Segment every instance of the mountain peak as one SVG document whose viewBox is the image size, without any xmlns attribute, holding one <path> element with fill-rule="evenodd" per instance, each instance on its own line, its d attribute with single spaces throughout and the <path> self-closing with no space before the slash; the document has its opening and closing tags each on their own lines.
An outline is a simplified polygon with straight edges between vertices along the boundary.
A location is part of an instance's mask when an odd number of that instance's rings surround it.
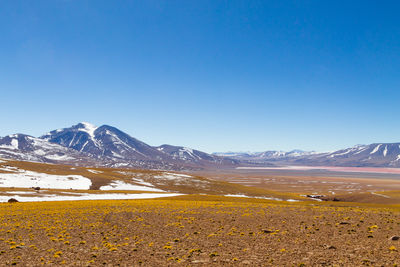
<svg viewBox="0 0 400 267">
<path fill-rule="evenodd" d="M 112 126 L 106 125 L 102 125 L 98 127 L 88 122 L 80 122 L 70 127 L 54 130 L 38 138 L 28 136 L 19 134 L 6 137 L 0 139 L 0 156 L 25 160 L 44 162 L 59 162 L 77 164 L 86 164 L 90 163 L 101 166 L 161 169 L 167 169 L 202 168 L 206 166 L 231 166 L 238 163 L 231 159 L 226 159 L 211 155 L 200 151 L 185 147 L 166 145 L 159 147 L 154 147 L 132 137 L 126 133 Z"/>
<path fill-rule="evenodd" d="M 87 133 L 92 137 L 90 138 L 94 138 L 94 133 L 95 131 L 98 127 L 90 123 L 86 122 L 82 122 L 76 125 L 78 129 Z"/>
<path fill-rule="evenodd" d="M 96 128 L 98 127 L 93 124 L 88 122 L 81 122 L 78 124 L 81 124 L 85 126 L 87 128 Z"/>
</svg>

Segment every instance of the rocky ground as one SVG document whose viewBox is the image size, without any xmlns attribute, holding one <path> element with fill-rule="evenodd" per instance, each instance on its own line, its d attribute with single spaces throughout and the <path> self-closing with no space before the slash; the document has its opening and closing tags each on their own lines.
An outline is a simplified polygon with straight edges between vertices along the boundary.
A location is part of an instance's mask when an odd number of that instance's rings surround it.
<svg viewBox="0 0 400 267">
<path fill-rule="evenodd" d="M 396 206 L 383 206 L 367 204 L 353 204 L 326 202 L 297 202 L 293 203 L 255 199 L 192 195 L 176 197 L 171 199 L 52 202 L 24 203 L 0 203 L 0 249 L 1 265 L 38 266 L 36 265 L 105 266 L 169 266 L 176 265 L 189 266 L 214 264 L 216 266 L 354 266 L 392 266 L 400 263 L 400 242 L 396 236 L 400 235 L 400 208 Z"/>
</svg>

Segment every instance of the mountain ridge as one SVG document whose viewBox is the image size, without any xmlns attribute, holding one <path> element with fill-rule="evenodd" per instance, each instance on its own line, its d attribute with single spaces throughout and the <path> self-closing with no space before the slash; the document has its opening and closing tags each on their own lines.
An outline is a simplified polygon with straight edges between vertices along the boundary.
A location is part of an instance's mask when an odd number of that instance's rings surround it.
<svg viewBox="0 0 400 267">
<path fill-rule="evenodd" d="M 157 147 L 149 145 L 112 126 L 106 125 L 102 125 L 98 127 L 86 122 L 81 122 L 70 127 L 53 130 L 39 137 L 35 137 L 22 134 L 18 135 L 10 135 L 0 139 L 0 157 L 48 163 L 58 163 L 78 165 L 90 164 L 95 166 L 137 168 L 149 169 L 186 170 L 200 169 L 208 167 L 219 167 L 235 165 L 237 161 L 220 157 L 196 150 L 179 146 L 165 145 Z M 48 148 L 47 150 L 41 147 Z"/>
<path fill-rule="evenodd" d="M 330 166 L 357 167 L 400 167 L 400 142 L 396 143 L 375 143 L 367 145 L 356 145 L 352 147 L 329 152 L 302 151 L 294 150 L 288 152 L 278 151 L 269 151 L 250 153 L 242 153 L 228 152 L 227 154 L 221 153 L 217 153 L 217 155 L 231 158 L 239 160 L 243 163 L 254 164 L 262 164 L 289 165 Z"/>
<path fill-rule="evenodd" d="M 0 157 L 18 160 L 88 166 L 121 167 L 129 168 L 169 170 L 199 170 L 209 168 L 232 168 L 240 166 L 273 166 L 296 165 L 323 166 L 374 167 L 400 167 L 400 143 L 375 143 L 367 145 L 357 145 L 352 147 L 329 152 L 302 151 L 297 149 L 289 151 L 237 152 L 223 152 L 210 154 L 191 148 L 166 144 L 158 146 L 151 146 L 110 125 L 102 125 L 98 127 L 86 122 L 82 122 L 72 126 L 51 131 L 39 137 L 35 137 L 24 134 L 13 134 L 0 138 Z"/>
</svg>

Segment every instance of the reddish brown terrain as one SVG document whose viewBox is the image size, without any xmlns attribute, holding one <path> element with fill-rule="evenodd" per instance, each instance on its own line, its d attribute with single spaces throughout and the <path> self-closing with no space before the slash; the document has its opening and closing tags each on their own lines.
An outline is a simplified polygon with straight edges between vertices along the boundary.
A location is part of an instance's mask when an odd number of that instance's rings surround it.
<svg viewBox="0 0 400 267">
<path fill-rule="evenodd" d="M 400 182 L 391 174 L 313 172 L 278 170 L 232 170 L 228 172 L 176 173 L 157 171 L 77 167 L 10 161 L 0 163 L 2 182 L 10 182 L 3 177 L 16 178 L 27 175 L 33 179 L 50 179 L 55 175 L 59 177 L 78 175 L 90 179 L 91 185 L 87 190 L 43 188 L 39 190 L 28 188 L 1 188 L 0 198 L 7 199 L 12 197 L 21 202 L 0 203 L 0 249 L 1 265 L 34 266 L 176 266 L 305 266 L 395 266 L 400 263 Z M 74 196 L 99 197 L 108 195 L 116 199 L 77 201 L 41 201 Z M 111 186 L 116 181 L 125 186 L 144 186 L 151 191 L 131 190 L 110 190 Z M 181 194 L 174 197 L 151 199 L 133 199 L 117 200 L 121 195 L 136 198 L 144 195 L 149 196 L 156 195 Z M 311 194 L 325 195 L 324 201 L 306 196 Z"/>
<path fill-rule="evenodd" d="M 0 222 L 0 251 L 3 265 L 29 266 L 48 265 L 56 266 L 63 264 L 70 266 L 157 266 L 208 266 L 212 263 L 216 266 L 392 266 L 400 263 L 399 258 L 400 241 L 396 240 L 399 233 L 399 207 L 393 207 L 354 205 L 328 205 L 305 203 L 280 203 L 272 201 L 237 198 L 202 196 L 186 196 L 167 200 L 87 201 L 2 204 Z"/>
<path fill-rule="evenodd" d="M 325 195 L 339 199 L 343 201 L 378 203 L 400 203 L 400 198 L 397 198 L 397 193 L 392 191 L 400 191 L 400 175 L 394 171 L 383 168 L 374 168 L 370 169 L 366 168 L 349 168 L 353 170 L 351 171 L 347 168 L 343 168 L 341 172 L 336 167 L 335 171 L 330 171 L 325 169 L 305 170 L 279 169 L 236 169 L 220 171 L 205 171 L 196 173 L 202 176 L 237 184 L 281 192 L 297 193 L 301 195 L 305 195 L 309 194 L 316 195 Z"/>
</svg>

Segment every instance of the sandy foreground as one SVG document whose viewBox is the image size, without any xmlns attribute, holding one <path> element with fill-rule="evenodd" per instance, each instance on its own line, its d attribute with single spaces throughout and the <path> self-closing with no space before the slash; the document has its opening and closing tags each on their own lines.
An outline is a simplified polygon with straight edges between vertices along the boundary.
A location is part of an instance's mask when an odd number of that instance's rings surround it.
<svg viewBox="0 0 400 267">
<path fill-rule="evenodd" d="M 293 203 L 244 198 L 234 198 L 211 196 L 181 196 L 170 199 L 138 200 L 79 201 L 68 202 L 6 203 L 0 204 L 0 253 L 3 265 L 36 266 L 40 265 L 101 266 L 171 266 L 175 265 L 190 266 L 207 266 L 211 264 L 218 266 L 361 266 L 392 266 L 400 263 L 400 241 L 393 236 L 400 235 L 399 224 L 400 207 L 361 204 L 357 205 L 352 204 L 336 206 L 327 202 L 299 202 Z"/>
<path fill-rule="evenodd" d="M 400 180 L 392 174 L 345 173 L 315 170 L 229 170 L 199 173 L 174 173 L 157 171 L 81 168 L 68 166 L 8 161 L 3 163 L 0 172 L 1 182 L 9 187 L 0 187 L 0 265 L 37 266 L 176 266 L 363 266 L 394 266 L 400 262 Z M 318 201 L 308 198 L 305 194 L 325 194 L 330 201 Z M 51 187 L 39 189 L 18 187 L 25 180 L 34 186 L 39 185 Z M 6 203 L 11 198 L 19 199 L 18 203 Z"/>
</svg>

